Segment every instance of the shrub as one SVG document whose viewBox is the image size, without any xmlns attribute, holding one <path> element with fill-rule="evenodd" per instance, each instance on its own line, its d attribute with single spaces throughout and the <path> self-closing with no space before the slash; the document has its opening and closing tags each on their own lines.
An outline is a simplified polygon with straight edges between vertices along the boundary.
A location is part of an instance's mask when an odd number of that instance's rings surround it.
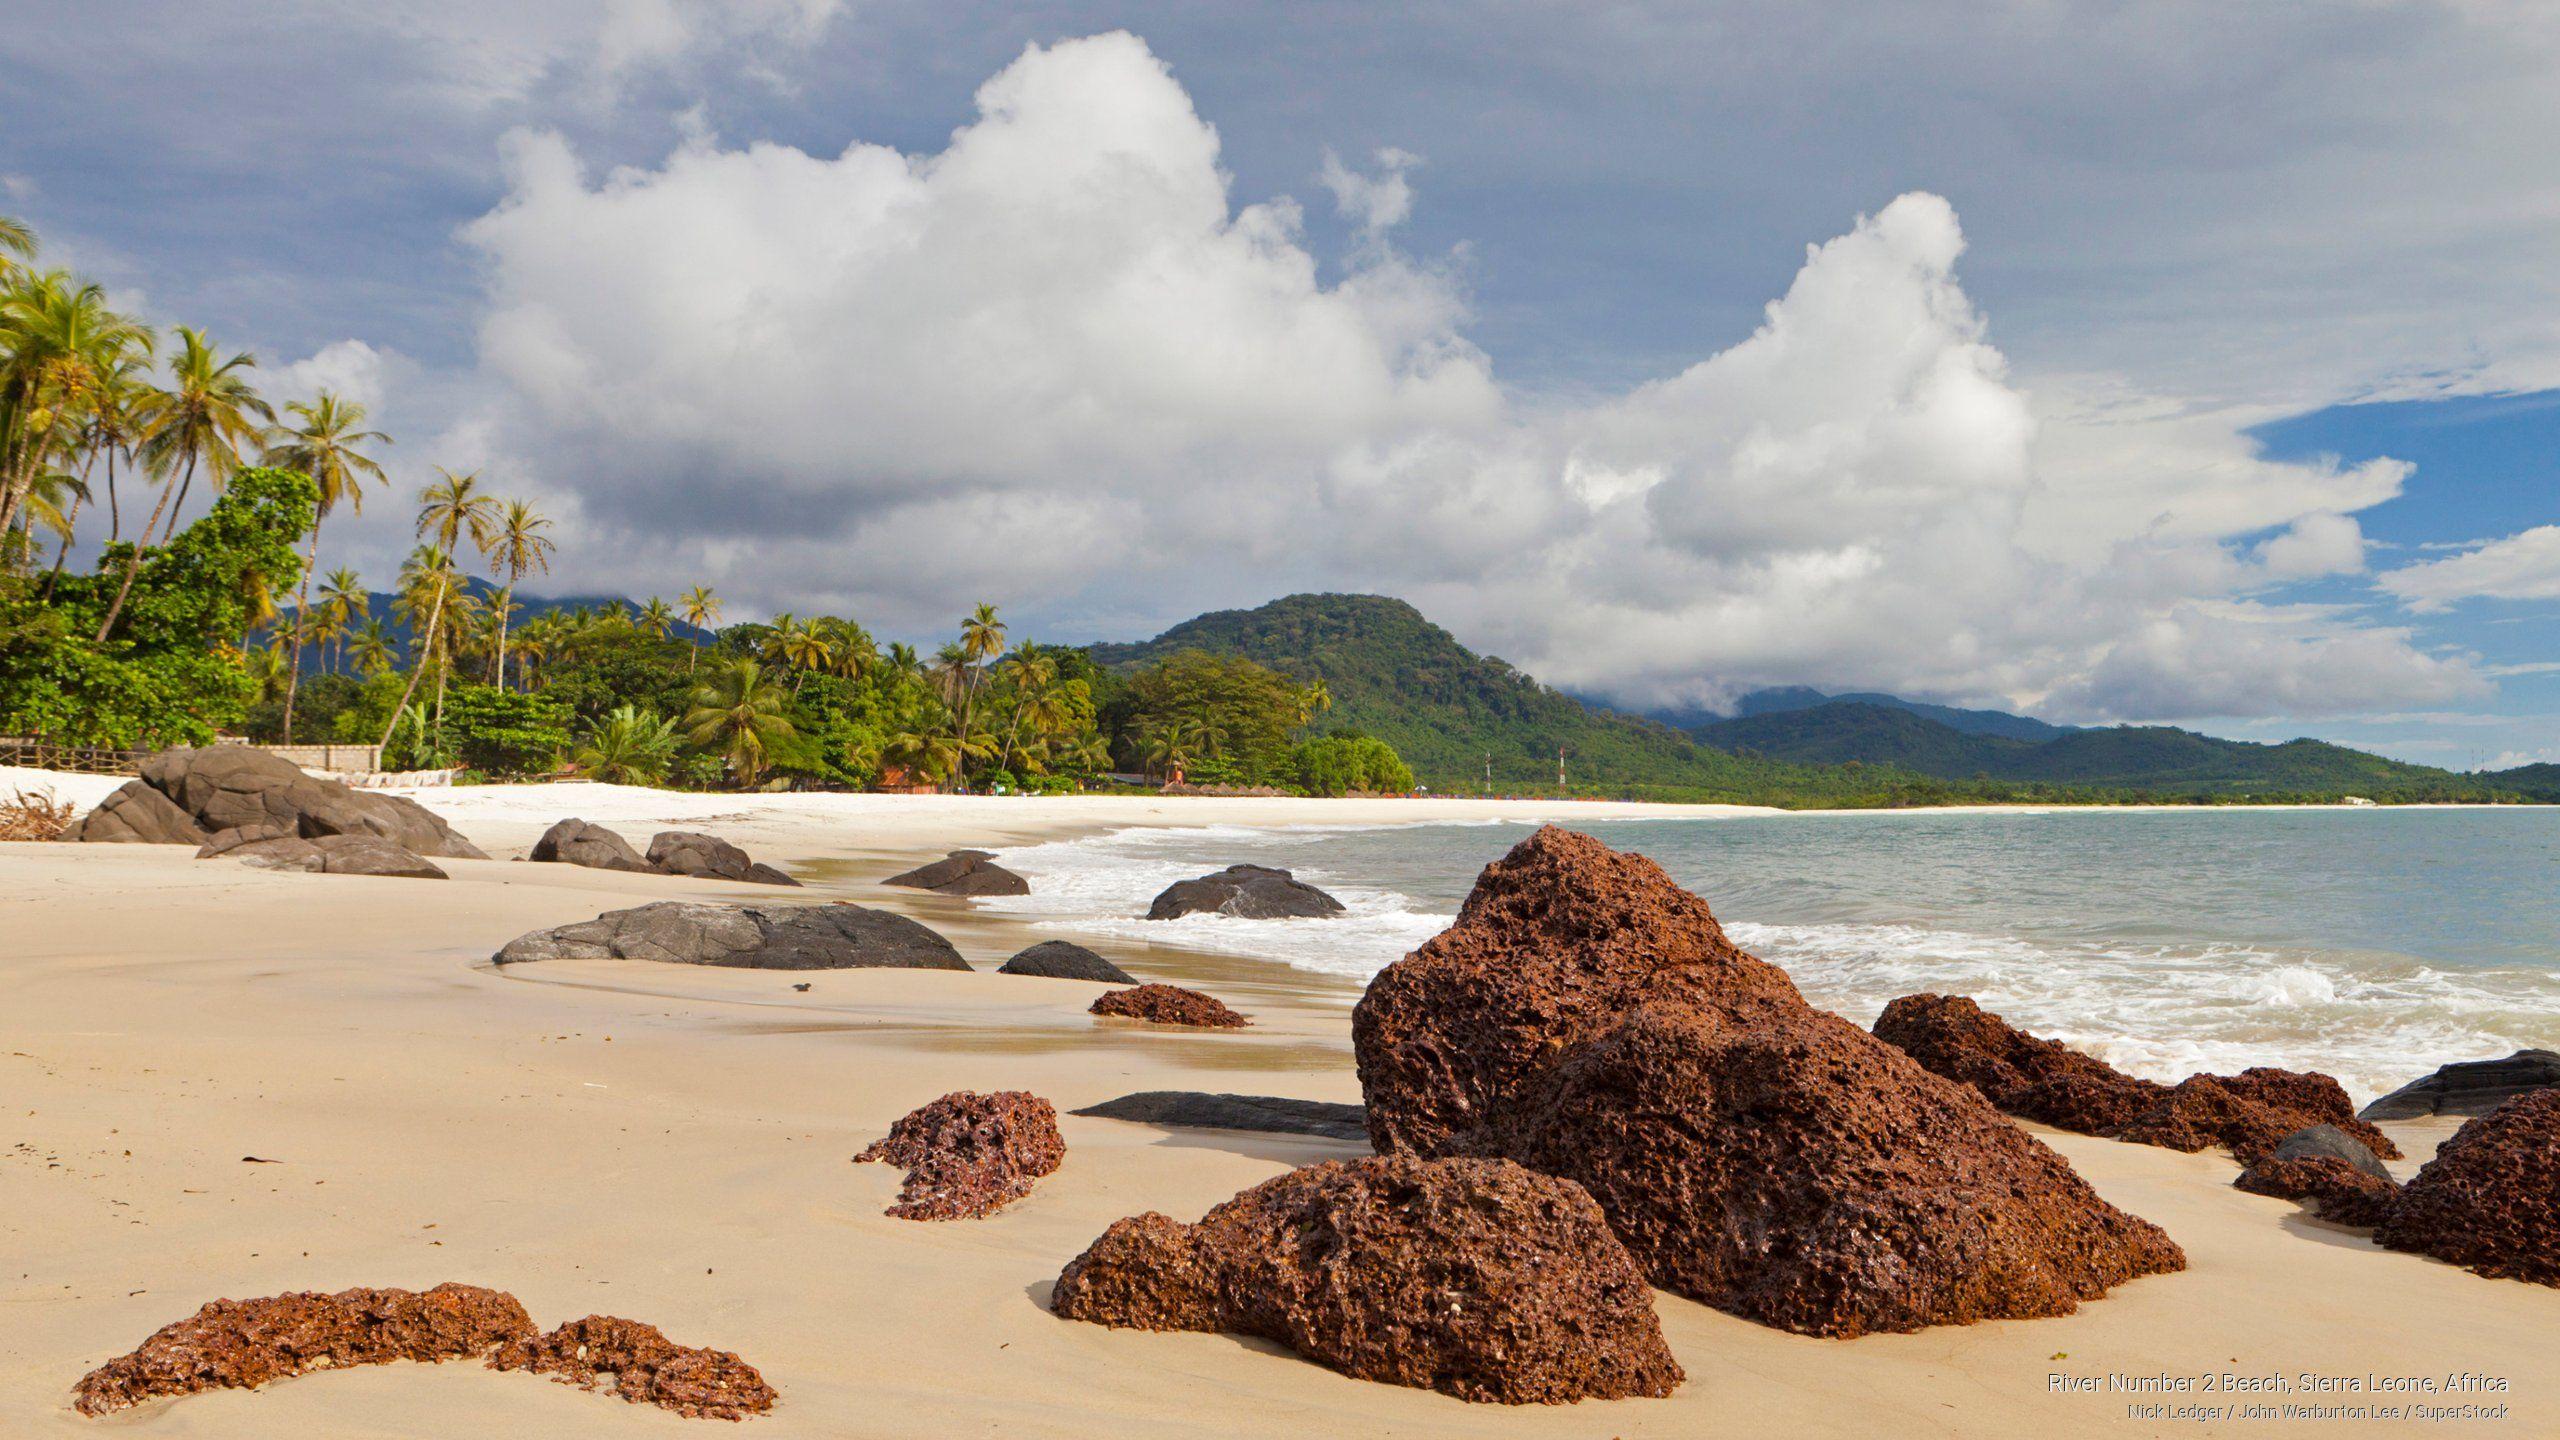
<svg viewBox="0 0 2560 1440">
<path fill-rule="evenodd" d="M 442 725 L 443 748 L 465 766 L 497 775 L 523 775 L 551 769 L 571 745 L 568 708 L 545 695 L 523 693 L 484 685 L 467 684 L 454 686 L 446 696 Z"/>
</svg>

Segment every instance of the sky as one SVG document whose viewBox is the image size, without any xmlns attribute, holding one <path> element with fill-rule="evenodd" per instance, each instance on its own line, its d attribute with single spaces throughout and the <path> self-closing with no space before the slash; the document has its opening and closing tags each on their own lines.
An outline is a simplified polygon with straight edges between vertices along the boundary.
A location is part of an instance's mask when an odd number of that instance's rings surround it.
<svg viewBox="0 0 2560 1440">
<path fill-rule="evenodd" d="M 2560 9 L 2506 0 L 2236 6 L 2175 0 L 1928 0 L 1848 9 L 1781 4 L 1118 6 L 869 0 L 599 0 L 589 3 L 124 0 L 110 26 L 71 0 L 22 0 L 0 36 L 0 208 L 154 324 L 193 323 L 254 354 L 272 398 L 340 389 L 393 434 L 393 486 L 324 530 L 323 559 L 386 582 L 408 544 L 411 496 L 442 465 L 558 516 L 562 553 L 535 590 L 644 596 L 712 584 L 738 619 L 778 611 L 850 613 L 884 636 L 936 636 L 981 598 L 1044 639 L 1136 638 L 1196 613 L 1314 588 L 1387 592 L 1553 684 L 1636 706 L 1715 706 L 1762 684 L 1878 689 L 2083 723 L 2176 723 L 2257 740 L 2312 734 L 2458 769 L 2560 757 Z"/>
</svg>

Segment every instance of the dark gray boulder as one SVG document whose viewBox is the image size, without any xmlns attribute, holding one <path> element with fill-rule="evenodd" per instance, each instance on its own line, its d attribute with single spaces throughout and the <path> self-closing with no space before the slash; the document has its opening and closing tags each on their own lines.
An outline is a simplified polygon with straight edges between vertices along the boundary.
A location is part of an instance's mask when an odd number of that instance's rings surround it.
<svg viewBox="0 0 2560 1440">
<path fill-rule="evenodd" d="M 201 844 L 209 833 L 190 813 L 156 789 L 137 779 L 112 792 L 61 835 L 65 841 L 100 843 Z"/>
<path fill-rule="evenodd" d="M 627 959 L 716 966 L 792 970 L 871 968 L 921 968 L 965 971 L 971 968 L 947 939 L 903 916 L 852 905 L 763 906 L 671 901 L 605 913 L 594 920 L 533 932 L 511 942 L 493 957 L 500 965 L 555 959 Z"/>
<path fill-rule="evenodd" d="M 557 822 L 533 846 L 528 858 L 533 862 L 560 863 L 636 873 L 661 873 L 658 867 L 638 853 L 618 833 L 575 817 Z"/>
<path fill-rule="evenodd" d="M 1071 1112 L 1076 1115 L 1176 1127 L 1301 1134 L 1365 1144 L 1369 1143 L 1365 1106 L 1278 1097 L 1182 1091 L 1147 1091 L 1124 1096 Z"/>
<path fill-rule="evenodd" d="M 1021 895 L 1029 893 L 1029 884 L 1022 876 L 994 863 L 994 858 L 988 851 L 958 850 L 949 853 L 945 859 L 884 879 L 883 884 L 923 889 L 946 895 L 963 896 Z"/>
<path fill-rule="evenodd" d="M 2319 1158 L 2336 1160 L 2381 1180 L 2397 1183 L 2388 1168 L 2361 1139 L 2334 1125 L 2323 1123 L 2297 1130 L 2279 1142 L 2268 1158 L 2278 1161 L 2296 1161 Z"/>
<path fill-rule="evenodd" d="M 752 860 L 739 846 L 702 832 L 661 832 L 651 840 L 646 861 L 666 874 L 796 887 L 802 883 L 778 869 Z"/>
<path fill-rule="evenodd" d="M 338 781 L 312 776 L 270 752 L 247 746 L 216 746 L 204 748 L 180 747 L 158 753 L 143 763 L 137 785 L 156 793 L 195 823 L 182 842 L 200 844 L 212 835 L 235 829 L 273 826 L 308 840 L 333 835 L 373 834 L 417 855 L 480 859 L 487 857 L 426 808 L 404 797 L 358 791 Z M 166 834 L 175 822 L 128 786 L 111 797 L 119 818 L 101 822 L 93 834 L 85 820 L 75 836 L 85 841 L 135 838 L 122 832 L 151 826 Z M 125 810 L 142 807 L 129 818 Z"/>
<path fill-rule="evenodd" d="M 1320 889 L 1296 880 L 1288 870 L 1239 863 L 1217 873 L 1173 884 L 1154 898 L 1146 918 L 1153 920 L 1170 919 L 1193 913 L 1216 913 L 1245 918 L 1320 918 L 1342 913 L 1346 907 Z"/>
<path fill-rule="evenodd" d="M 2405 1120 L 2435 1115 L 2484 1115 L 2519 1095 L 2560 1084 L 2560 1053 L 2542 1049 L 2522 1049 L 2503 1059 L 2452 1063 L 2367 1105 L 2358 1117 L 2367 1121 Z"/>
<path fill-rule="evenodd" d="M 428 860 L 378 835 L 346 834 L 315 837 L 273 836 L 237 842 L 218 854 L 256 868 L 328 874 L 423 879 L 448 879 L 447 873 Z M 225 834 L 241 834 L 250 829 L 276 827 L 246 827 Z"/>
<path fill-rule="evenodd" d="M 1133 985 L 1139 982 L 1111 961 L 1089 949 L 1066 941 L 1052 940 L 1028 947 L 1007 960 L 999 969 L 999 974 L 1091 981 L 1120 985 Z"/>
</svg>

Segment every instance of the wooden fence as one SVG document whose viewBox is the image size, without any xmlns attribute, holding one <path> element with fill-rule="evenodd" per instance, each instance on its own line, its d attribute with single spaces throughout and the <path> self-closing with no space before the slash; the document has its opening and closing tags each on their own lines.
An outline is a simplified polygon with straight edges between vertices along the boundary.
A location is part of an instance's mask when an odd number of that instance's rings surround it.
<svg viewBox="0 0 2560 1440">
<path fill-rule="evenodd" d="M 78 746 L 27 738 L 0 737 L 0 764 L 62 772 L 117 776 L 138 775 L 140 764 L 154 752 Z"/>
</svg>

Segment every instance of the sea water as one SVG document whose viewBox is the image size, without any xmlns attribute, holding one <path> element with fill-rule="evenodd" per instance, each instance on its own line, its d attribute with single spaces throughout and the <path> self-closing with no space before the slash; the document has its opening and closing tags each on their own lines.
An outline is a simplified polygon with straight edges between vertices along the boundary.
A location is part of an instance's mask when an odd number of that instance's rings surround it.
<svg viewBox="0 0 2560 1440">
<path fill-rule="evenodd" d="M 2560 808 L 1866 813 L 1589 822 L 1561 806 L 1557 819 L 1651 858 L 1708 901 L 1736 943 L 1786 968 L 1809 999 L 1865 1025 L 1892 997 L 1922 991 L 1968 994 L 2023 1028 L 2068 1042 L 2154 1080 L 2260 1064 L 2328 1071 L 2364 1100 L 2449 1060 L 2500 1057 L 2522 1046 L 2560 1047 Z M 1003 862 L 1032 878 L 1032 895 L 988 902 L 1107 951 L 1113 938 L 1175 944 L 1360 981 L 1447 925 L 1479 869 L 1530 832 L 1529 824 L 1506 822 L 1264 830 L 1220 826 L 1145 828 L 1007 851 Z M 1140 919 L 1163 886 L 1238 861 L 1284 866 L 1344 900 L 1348 914 L 1326 920 Z"/>
</svg>

